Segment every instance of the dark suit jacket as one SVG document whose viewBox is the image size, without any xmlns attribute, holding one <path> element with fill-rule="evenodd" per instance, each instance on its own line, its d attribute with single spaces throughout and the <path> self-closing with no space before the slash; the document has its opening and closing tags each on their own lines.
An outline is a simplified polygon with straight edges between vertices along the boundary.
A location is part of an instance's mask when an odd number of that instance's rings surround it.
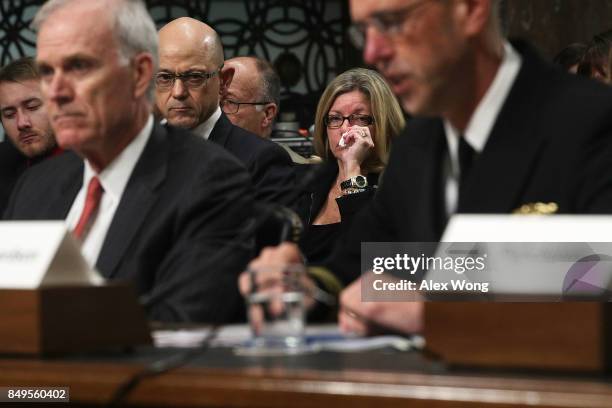
<svg viewBox="0 0 612 408">
<path fill-rule="evenodd" d="M 558 203 L 559 213 L 612 213 L 612 89 L 590 80 L 569 75 L 541 60 L 530 47 L 521 42 L 513 44 L 523 57 L 523 65 L 495 123 L 484 149 L 474 163 L 458 205 L 458 213 L 509 213 L 524 204 L 540 202 Z M 389 162 L 376 197 L 356 219 L 343 247 L 336 254 L 331 268 L 347 283 L 359 276 L 360 242 L 376 241 L 421 242 L 438 242 L 444 229 L 442 182 L 442 162 L 447 149 L 442 120 L 430 119 L 410 119 L 403 135 L 394 142 Z"/>
<path fill-rule="evenodd" d="M 153 320 L 223 322 L 231 320 L 241 312 L 242 304 L 236 285 L 238 274 L 243 270 L 251 252 L 249 236 L 238 238 L 251 216 L 253 201 L 248 174 L 236 159 L 219 147 L 196 136 L 175 128 L 156 125 L 148 142 L 128 182 L 105 239 L 96 266 L 105 278 L 132 280 L 141 294 L 158 293 L 168 287 L 175 287 L 149 308 L 150 316 Z M 71 151 L 60 156 L 49 159 L 27 171 L 16 186 L 5 215 L 6 219 L 65 219 L 82 184 L 84 162 Z"/>
<path fill-rule="evenodd" d="M 8 141 L 0 142 L 0 215 L 5 209 L 7 204 L 12 190 L 18 179 L 27 167 L 27 159 L 16 149 L 12 143 Z"/>
<path fill-rule="evenodd" d="M 292 160 L 285 150 L 275 143 L 261 138 L 252 133 L 232 124 L 223 112 L 212 130 L 209 139 L 225 148 L 241 161 L 250 173 L 254 187 L 256 201 L 289 205 L 294 201 L 292 191 L 294 187 L 295 179 Z"/>
<path fill-rule="evenodd" d="M 304 187 L 304 193 L 298 203 L 297 212 L 303 220 L 303 229 L 300 242 L 300 249 L 308 261 L 312 263 L 320 263 L 331 256 L 335 247 L 343 233 L 349 228 L 355 216 L 374 196 L 378 183 L 379 173 L 371 173 L 367 175 L 369 188 L 365 192 L 337 197 L 336 202 L 340 212 L 341 219 L 339 223 L 317 226 L 312 225 L 327 201 L 329 193 L 338 176 L 338 164 L 336 160 L 330 160 L 317 165 L 313 176 L 309 177 L 310 183 Z"/>
</svg>

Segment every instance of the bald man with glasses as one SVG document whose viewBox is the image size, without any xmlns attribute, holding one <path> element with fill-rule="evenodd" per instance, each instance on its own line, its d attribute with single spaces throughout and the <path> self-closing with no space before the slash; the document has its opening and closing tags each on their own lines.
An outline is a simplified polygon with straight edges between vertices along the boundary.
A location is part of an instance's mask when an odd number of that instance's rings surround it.
<svg viewBox="0 0 612 408">
<path fill-rule="evenodd" d="M 234 67 L 224 67 L 223 48 L 218 34 L 209 26 L 200 21 L 188 17 L 184 17 L 171 21 L 159 31 L 160 66 L 155 78 L 156 90 L 156 108 L 170 125 L 183 128 L 222 146 L 240 160 L 249 172 L 255 189 L 255 197 L 258 202 L 288 204 L 290 199 L 295 177 L 292 161 L 286 152 L 279 146 L 233 124 L 220 107 L 220 100 L 227 92 L 234 75 Z"/>
</svg>

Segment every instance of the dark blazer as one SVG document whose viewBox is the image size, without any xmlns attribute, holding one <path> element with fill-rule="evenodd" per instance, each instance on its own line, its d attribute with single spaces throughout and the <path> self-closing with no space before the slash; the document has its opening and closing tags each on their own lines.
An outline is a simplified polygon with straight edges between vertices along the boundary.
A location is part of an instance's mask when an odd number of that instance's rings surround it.
<svg viewBox="0 0 612 408">
<path fill-rule="evenodd" d="M 522 56 L 523 65 L 495 123 L 485 147 L 475 162 L 458 203 L 458 213 L 509 213 L 524 204 L 555 202 L 561 213 L 612 213 L 612 89 L 590 80 L 570 75 L 541 60 L 526 43 L 512 43 Z M 359 276 L 359 263 L 360 243 L 369 241 L 434 242 L 439 240 L 444 228 L 442 182 L 442 163 L 447 150 L 442 120 L 430 119 L 410 119 L 403 135 L 394 142 L 384 179 L 375 198 L 364 212 L 356 219 L 343 247 L 336 253 L 331 268 L 347 283 Z"/>
<path fill-rule="evenodd" d="M 288 205 L 292 204 L 292 192 L 295 183 L 295 179 L 292 160 L 285 150 L 275 143 L 257 136 L 252 133 L 232 124 L 223 112 L 212 130 L 209 139 L 225 148 L 241 161 L 250 173 L 254 187 L 256 201 Z"/>
<path fill-rule="evenodd" d="M 0 215 L 4 210 L 8 202 L 12 190 L 18 179 L 27 167 L 27 159 L 16 149 L 12 143 L 7 140 L 0 143 Z"/>
<path fill-rule="evenodd" d="M 155 125 L 153 132 L 128 182 L 109 229 L 96 264 L 97 268 L 106 279 L 132 280 L 140 294 L 158 293 L 172 287 L 158 302 L 150 305 L 150 319 L 165 321 L 186 321 L 227 322 L 242 312 L 242 303 L 236 284 L 238 276 L 245 266 L 251 252 L 247 223 L 251 216 L 253 201 L 248 174 L 236 159 L 219 147 L 183 130 Z M 83 182 L 83 161 L 75 153 L 69 152 L 60 156 L 49 159 L 27 171 L 16 186 L 5 215 L 5 219 L 65 219 Z"/>
<path fill-rule="evenodd" d="M 304 227 L 300 243 L 301 250 L 309 262 L 318 263 L 330 256 L 343 232 L 347 230 L 355 216 L 374 196 L 378 182 L 378 173 L 371 173 L 367 176 L 369 188 L 364 192 L 356 194 L 344 195 L 335 199 L 339 209 L 341 219 L 339 223 L 322 226 L 311 226 L 325 204 L 329 193 L 338 176 L 338 165 L 336 160 L 331 160 L 318 165 L 313 176 L 305 189 L 297 210 L 303 220 Z M 318 232 L 313 231 L 319 228 Z"/>
<path fill-rule="evenodd" d="M 304 197 L 300 209 L 300 214 L 305 214 L 304 218 L 307 225 L 311 225 L 325 204 L 330 190 L 338 175 L 338 166 L 337 161 L 333 160 L 316 165 L 315 173 L 308 184 L 305 188 Z M 378 185 L 379 173 L 371 173 L 367 175 L 369 187 L 365 193 L 347 195 L 341 196 L 336 199 L 340 212 L 343 223 L 350 223 L 353 217 L 373 196 Z"/>
</svg>

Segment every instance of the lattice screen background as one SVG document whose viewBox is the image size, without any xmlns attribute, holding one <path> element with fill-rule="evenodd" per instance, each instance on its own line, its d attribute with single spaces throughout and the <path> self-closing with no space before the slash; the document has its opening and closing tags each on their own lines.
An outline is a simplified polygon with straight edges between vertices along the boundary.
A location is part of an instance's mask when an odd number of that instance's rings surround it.
<svg viewBox="0 0 612 408">
<path fill-rule="evenodd" d="M 257 55 L 277 64 L 283 80 L 283 111 L 294 110 L 303 122 L 311 120 L 319 95 L 327 83 L 337 74 L 350 67 L 362 64 L 359 54 L 350 46 L 344 34 L 350 22 L 347 0 L 148 0 L 147 4 L 158 26 L 180 16 L 190 16 L 206 22 L 215 28 L 222 37 L 227 57 L 239 55 Z M 502 10 L 505 26 L 510 35 L 519 35 L 532 39 L 549 57 L 570 42 L 588 40 L 592 35 L 612 27 L 612 0 L 504 0 Z M 34 54 L 35 34 L 29 27 L 32 18 L 44 0 L 0 0 L 0 65 L 18 56 Z"/>
</svg>

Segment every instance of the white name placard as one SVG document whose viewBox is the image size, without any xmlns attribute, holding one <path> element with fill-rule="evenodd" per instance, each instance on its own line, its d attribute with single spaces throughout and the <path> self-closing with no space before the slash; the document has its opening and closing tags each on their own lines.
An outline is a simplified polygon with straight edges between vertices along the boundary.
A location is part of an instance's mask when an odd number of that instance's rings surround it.
<svg viewBox="0 0 612 408">
<path fill-rule="evenodd" d="M 599 295 L 612 289 L 612 216 L 596 215 L 465 215 L 459 214 L 452 217 L 440 241 L 448 243 L 479 243 L 472 248 L 481 256 L 486 267 L 468 277 L 475 281 L 489 282 L 492 286 L 492 292 L 511 294 L 555 294 Z M 443 273 L 433 271 L 432 276 L 439 278 Z M 454 251 L 461 245 L 450 244 Z"/>
<path fill-rule="evenodd" d="M 458 214 L 451 218 L 442 237 L 441 242 L 587 242 L 592 243 L 599 242 L 612 243 L 612 216 L 600 215 L 524 215 Z"/>
<path fill-rule="evenodd" d="M 99 285 L 103 280 L 100 275 L 90 267 L 81 254 L 80 247 L 67 229 L 64 221 L 2 221 L 0 225 L 0 288 L 9 289 L 29 289 L 43 286 L 62 285 Z"/>
</svg>

